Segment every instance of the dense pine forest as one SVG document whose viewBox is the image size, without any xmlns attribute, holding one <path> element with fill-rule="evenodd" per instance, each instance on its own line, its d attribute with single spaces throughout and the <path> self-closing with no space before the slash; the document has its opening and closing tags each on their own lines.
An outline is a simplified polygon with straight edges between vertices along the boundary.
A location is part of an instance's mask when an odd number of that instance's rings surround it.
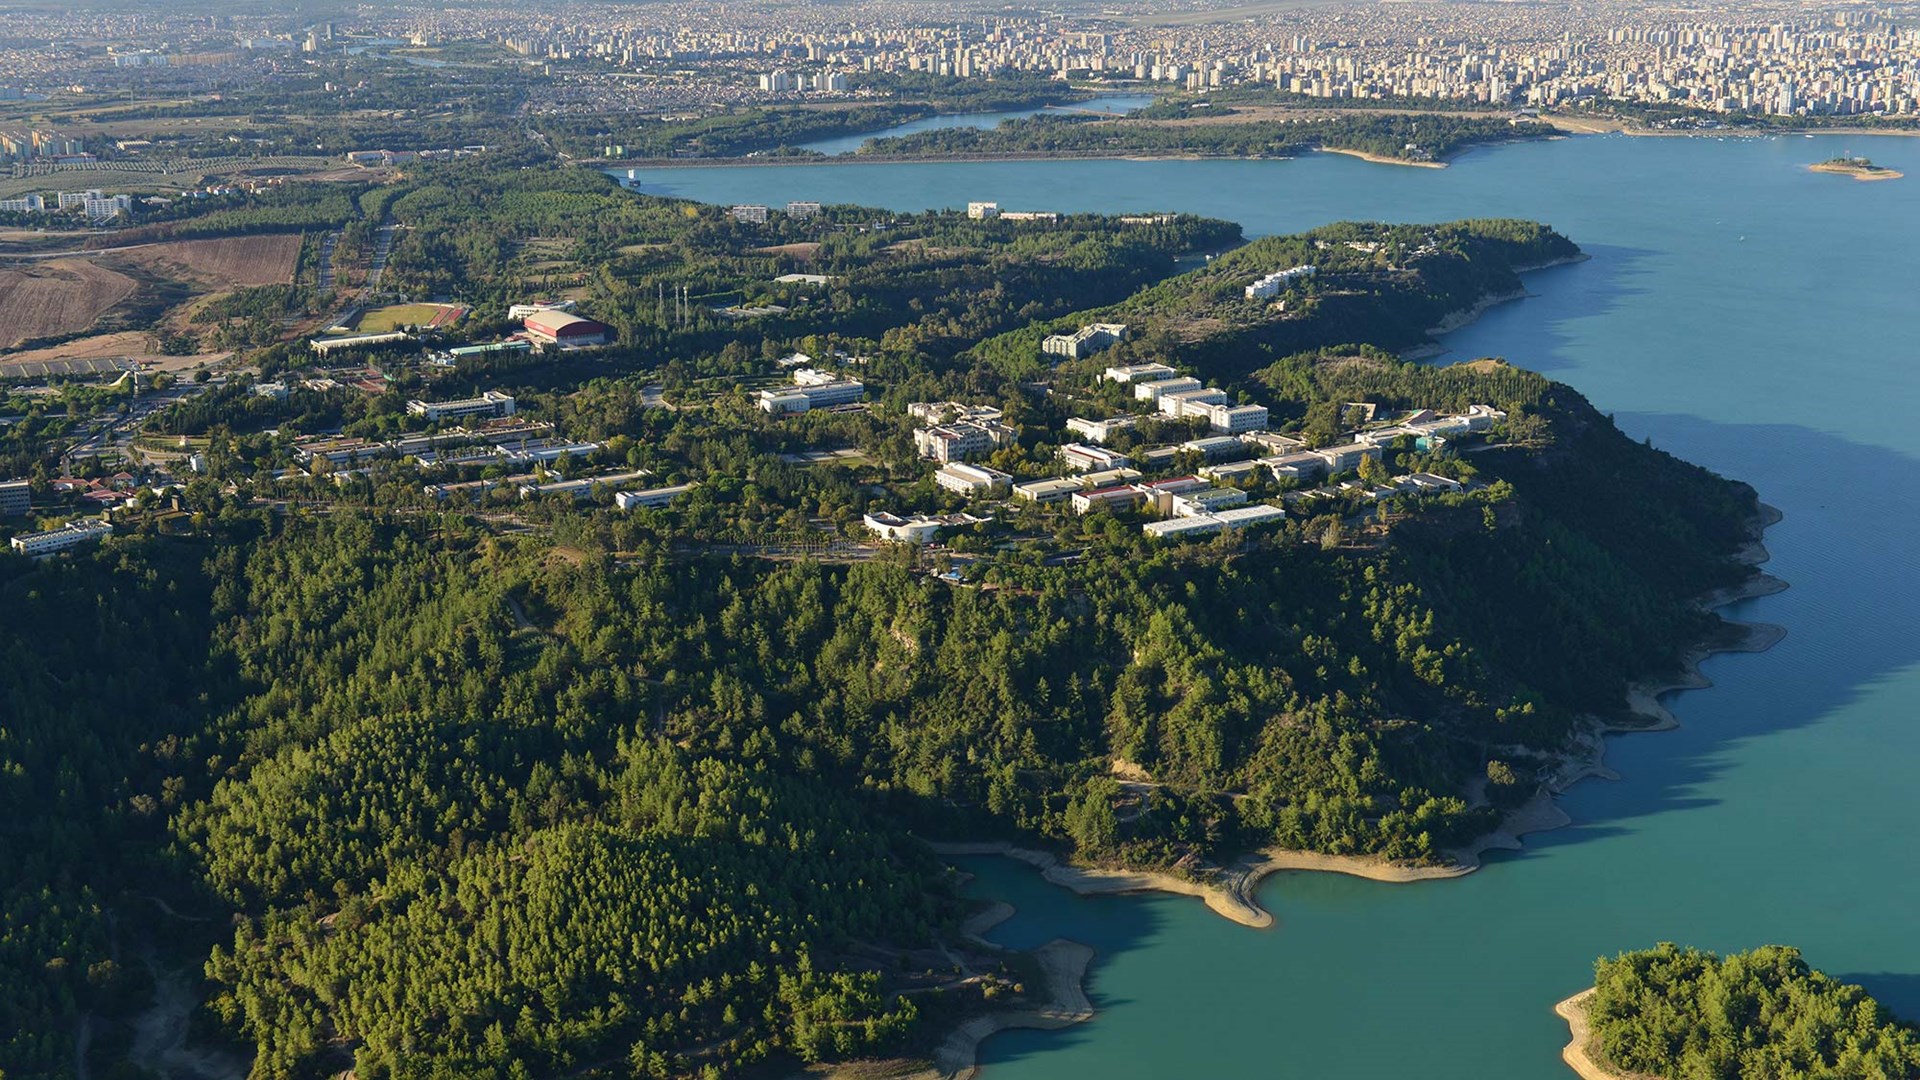
<svg viewBox="0 0 1920 1080">
<path fill-rule="evenodd" d="M 309 204 L 289 193 L 146 226 L 175 236 L 337 226 L 348 249 L 391 222 L 394 287 L 473 302 L 469 340 L 504 329 L 503 302 L 561 279 L 618 340 L 586 355 L 430 366 L 413 350 L 362 355 L 337 379 L 301 381 L 312 360 L 292 341 L 245 354 L 284 394 L 261 394 L 251 372 L 142 419 L 138 445 L 200 457 L 185 484 L 136 495 L 105 542 L 42 561 L 0 556 L 0 859 L 0 1066 L 7 1076 L 124 1076 L 164 1026 L 259 1077 L 718 1076 L 858 1059 L 923 1057 L 955 1020 L 1036 991 L 1022 957 L 984 953 L 962 931 L 969 907 L 925 840 L 1006 838 L 1086 863 L 1196 874 L 1262 846 L 1442 863 L 1534 794 L 1596 717 L 1621 722 L 1628 682 L 1667 672 L 1722 625 L 1691 598 L 1742 579 L 1754 492 L 1626 438 L 1572 389 L 1499 361 L 1431 368 L 1397 357 L 1452 313 L 1517 289 L 1520 268 L 1578 255 L 1571 241 L 1536 223 L 1346 224 L 1243 244 L 1235 225 L 1175 214 L 1021 222 L 833 207 L 748 224 L 714 207 L 620 192 L 606 176 L 508 161 L 425 166 L 401 184 L 356 186 Z M 1336 485 L 1268 531 L 1169 545 L 1144 537 L 1136 519 L 1010 504 L 947 536 L 939 552 L 870 542 L 862 514 L 983 509 L 935 486 L 914 447 L 909 402 L 992 402 L 1013 434 L 987 460 L 1020 479 L 1055 475 L 1064 421 L 1133 407 L 1104 365 L 1163 361 L 1270 407 L 1270 427 L 1307 447 L 1332 444 L 1365 416 L 1495 406 L 1503 419 L 1465 449 L 1398 440 L 1351 482 L 1422 470 L 1456 483 L 1444 496 L 1360 495 Z M 541 475 L 624 468 L 698 486 L 669 508 L 613 512 L 609 496 L 525 498 L 513 487 L 441 501 L 397 453 L 346 470 L 295 459 L 301 439 L 415 434 L 406 400 L 487 390 L 519 395 L 517 416 L 594 443 Z M 17 405 L 0 450 L 46 504 L 62 439 L 127 391 L 76 386 Z M 779 418 L 752 404 L 794 349 L 858 372 L 873 396 L 859 407 Z M 238 290 L 204 306 L 208 326 L 264 326 L 321 301 L 305 285 Z M 1039 340 L 1102 319 L 1133 330 L 1099 357 L 1048 364 Z M 1143 415 L 1114 445 L 1178 444 L 1199 430 Z M 1247 281 L 1297 263 L 1318 271 L 1279 299 L 1248 299 Z M 1279 502 L 1299 485 L 1242 478 L 1252 497 Z M 765 318 L 728 319 L 732 304 L 766 305 Z"/>
<path fill-rule="evenodd" d="M 1850 1077 L 1899 1078 L 1920 1075 L 1920 1031 L 1895 1019 L 1859 986 L 1842 983 L 1808 966 L 1796 949 L 1774 945 L 1724 956 L 1667 944 L 1597 962 L 1595 991 L 1586 1006 L 1595 1052 L 1608 1067 L 1636 1075 L 1713 1080 L 1791 1080 Z"/>
<path fill-rule="evenodd" d="M 1152 865 L 1264 844 L 1431 860 L 1485 828 L 1586 712 L 1711 628 L 1683 596 L 1729 572 L 1712 554 L 1735 545 L 1751 495 L 1624 439 L 1565 388 L 1519 372 L 1505 377 L 1553 429 L 1557 463 L 1517 451 L 1481 456 L 1500 496 L 1451 508 L 1376 545 L 1301 545 L 1298 528 L 1251 548 L 1122 551 L 1055 568 L 1004 555 L 974 587 L 956 587 L 887 561 L 848 566 L 689 556 L 641 538 L 625 550 L 492 535 L 465 517 L 297 516 L 229 509 L 201 540 L 129 536 L 73 561 L 7 564 L 7 695 L 22 706 L 8 722 L 9 910 L 11 969 L 7 1006 L 13 1060 L 54 1068 L 76 1015 L 137 993 L 140 973 L 114 958 L 114 910 L 161 901 L 238 928 L 209 958 L 207 1022 L 257 1044 L 260 1076 L 308 1076 L 354 1064 L 364 1076 L 523 1068 L 535 1075 L 619 1067 L 657 1076 L 786 1053 L 807 1060 L 899 1047 L 917 1012 L 863 946 L 911 948 L 952 930 L 958 911 L 942 872 L 912 837 L 1011 836 L 1097 858 Z M 1379 361 L 1376 392 L 1426 396 L 1463 375 Z M 1343 396 L 1353 383 L 1303 359 L 1301 376 Z M 1123 786 L 1109 775 L 1116 760 L 1148 770 L 1158 784 Z"/>
</svg>

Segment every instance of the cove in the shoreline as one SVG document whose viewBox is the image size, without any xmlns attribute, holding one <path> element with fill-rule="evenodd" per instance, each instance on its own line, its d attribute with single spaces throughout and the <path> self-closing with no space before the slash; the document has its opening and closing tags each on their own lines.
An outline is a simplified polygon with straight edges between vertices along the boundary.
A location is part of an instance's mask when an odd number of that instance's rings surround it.
<svg viewBox="0 0 1920 1080">
<path fill-rule="evenodd" d="M 1083 896 L 1155 892 L 1201 899 L 1212 912 L 1243 927 L 1273 927 L 1275 917 L 1256 898 L 1261 884 L 1270 875 L 1287 871 L 1340 874 L 1375 882 L 1399 884 L 1457 878 L 1480 869 L 1487 852 L 1521 850 L 1526 836 L 1567 826 L 1574 821 L 1554 800 L 1574 784 L 1589 778 L 1620 779 L 1604 762 L 1607 735 L 1671 730 L 1680 724 L 1663 700 L 1678 691 L 1710 688 L 1714 684 L 1699 671 L 1702 662 L 1719 652 L 1765 652 L 1787 636 L 1783 626 L 1726 622 L 1730 635 L 1702 643 L 1688 653 L 1678 674 L 1669 680 L 1638 682 L 1627 689 L 1627 709 L 1645 722 L 1627 727 L 1596 721 L 1567 753 L 1557 774 L 1526 803 L 1508 814 L 1497 827 L 1436 865 L 1403 864 L 1376 857 L 1340 855 L 1272 848 L 1243 854 L 1203 880 L 1156 871 L 1084 867 L 1065 863 L 1053 854 L 1000 841 L 929 843 L 942 856 L 998 855 L 1035 868 L 1044 880 Z M 1788 587 L 1784 580 L 1757 572 L 1739 586 L 1707 592 L 1698 600 L 1702 610 L 1713 611 L 1753 598 L 1772 595 Z M 1771 558 L 1763 542 L 1765 531 L 1782 520 L 1781 511 L 1763 504 L 1752 526 L 1752 539 L 1737 555 L 1738 561 L 1756 567 Z"/>
</svg>

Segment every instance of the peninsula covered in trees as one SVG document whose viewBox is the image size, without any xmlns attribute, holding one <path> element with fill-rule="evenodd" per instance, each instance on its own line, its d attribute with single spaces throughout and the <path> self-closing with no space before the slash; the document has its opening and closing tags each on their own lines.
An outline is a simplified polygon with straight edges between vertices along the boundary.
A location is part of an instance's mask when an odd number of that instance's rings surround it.
<svg viewBox="0 0 1920 1080">
<path fill-rule="evenodd" d="M 1600 723 L 1631 723 L 1625 691 L 1728 629 L 1692 604 L 1699 591 L 1742 584 L 1755 493 L 1626 437 L 1570 387 L 1495 360 L 1432 368 L 1400 358 L 1450 316 L 1517 289 L 1521 269 L 1579 255 L 1572 241 L 1535 222 L 1347 223 L 1245 243 L 1236 225 L 1184 215 L 970 217 L 803 204 L 758 215 L 622 191 L 608 177 L 505 148 L 330 187 L 305 218 L 298 183 L 143 225 L 196 238 L 324 229 L 339 273 L 386 237 L 382 300 L 460 299 L 458 321 L 320 353 L 281 322 L 324 329 L 346 306 L 337 285 L 240 286 L 196 306 L 206 333 L 238 326 L 234 357 L 165 386 L 165 402 L 136 412 L 129 379 L 12 396 L 1 448 L 30 499 L 12 539 L 109 503 L 112 533 L 48 558 L 0 555 L 1 787 L 0 957 L 0 1068 L 23 1075 L 111 1075 L 168 1024 L 263 1080 L 454 1075 L 703 1077 L 876 1057 L 924 1057 L 957 1020 L 1037 1002 L 1045 981 L 1031 958 L 985 949 L 929 840 L 1009 840 L 1087 866 L 1154 870 L 1209 882 L 1242 851 L 1277 848 L 1444 866 L 1560 774 Z M 1148 509 L 1008 494 L 1060 489 L 1075 422 L 1111 423 L 1109 485 L 1172 483 L 1261 510 L 1265 523 L 1183 543 L 1155 537 Z M 1181 372 L 1219 408 L 1267 411 L 1243 440 L 1150 404 L 1107 370 Z M 574 305 L 606 343 L 536 350 L 508 308 L 532 296 Z M 955 490 L 924 436 L 959 413 L 997 426 L 971 459 L 987 490 Z M 854 399 L 788 413 L 776 403 L 826 378 Z M 1118 325 L 1097 355 L 1063 356 L 1046 341 Z M 936 540 L 876 540 L 875 522 L 932 522 Z M 512 414 L 440 420 L 431 411 L 507 402 Z M 1253 284 L 1308 265 L 1270 296 Z"/>
<path fill-rule="evenodd" d="M 1725 956 L 1665 943 L 1597 962 L 1595 986 L 1558 1007 L 1575 1032 L 1566 1060 L 1588 1080 L 1633 1076 L 1679 1080 L 1838 1080 L 1843 1077 L 1895 1080 L 1920 1076 L 1920 1031 L 1894 1018 L 1860 986 L 1845 984 L 1809 967 L 1795 948 L 1768 946 Z"/>
<path fill-rule="evenodd" d="M 1176 121 L 1131 117 L 1110 120 L 1050 115 L 1004 121 L 991 129 L 947 128 L 871 140 L 857 151 L 862 158 L 1181 156 L 1239 158 L 1289 157 L 1317 150 L 1348 152 L 1392 162 L 1434 165 L 1475 146 L 1511 140 L 1548 137 L 1554 129 L 1541 123 L 1463 114 L 1307 116 L 1289 119 L 1238 120 L 1225 116 Z"/>
</svg>

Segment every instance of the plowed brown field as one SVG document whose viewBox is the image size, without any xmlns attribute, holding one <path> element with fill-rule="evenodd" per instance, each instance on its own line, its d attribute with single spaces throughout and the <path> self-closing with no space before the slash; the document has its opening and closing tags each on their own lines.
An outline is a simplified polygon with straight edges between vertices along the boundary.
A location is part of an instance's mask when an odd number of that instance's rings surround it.
<svg viewBox="0 0 1920 1080">
<path fill-rule="evenodd" d="M 77 333 L 92 325 L 103 313 L 129 296 L 137 285 L 132 278 L 83 259 L 59 259 L 23 270 L 0 268 L 0 348 L 11 348 L 28 339 Z"/>
<path fill-rule="evenodd" d="M 165 277 L 192 279 L 220 287 L 292 283 L 303 239 L 297 234 L 277 234 L 164 242 L 124 252 L 119 257 L 138 263 Z"/>
</svg>

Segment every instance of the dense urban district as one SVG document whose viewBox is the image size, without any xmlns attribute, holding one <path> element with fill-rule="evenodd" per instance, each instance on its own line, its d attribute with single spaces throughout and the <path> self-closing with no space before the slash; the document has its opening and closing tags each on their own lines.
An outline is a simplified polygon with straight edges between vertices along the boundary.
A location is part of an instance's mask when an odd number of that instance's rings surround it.
<svg viewBox="0 0 1920 1080">
<path fill-rule="evenodd" d="M 971 1058 L 948 1034 L 1070 1014 L 1084 954 L 995 948 L 937 844 L 1006 842 L 1074 865 L 1211 885 L 1245 852 L 1303 852 L 1408 870 L 1463 866 L 1516 814 L 1585 769 L 1597 731 L 1636 724 L 1629 688 L 1677 673 L 1696 649 L 1739 636 L 1696 598 L 1749 583 L 1747 548 L 1765 517 L 1753 491 L 1628 438 L 1572 389 L 1494 357 L 1434 367 L 1434 335 L 1521 291 L 1520 272 L 1582 257 L 1575 242 L 1536 222 L 1346 223 L 1250 241 L 1237 224 L 1171 212 L 1109 216 L 986 202 L 916 214 L 808 201 L 717 207 L 630 190 L 606 159 L 803 153 L 806 139 L 863 133 L 934 113 L 1072 105 L 1100 87 L 1008 60 L 977 71 L 918 61 L 945 30 L 913 20 L 808 44 L 764 26 L 722 41 L 700 16 L 610 50 L 552 44 L 571 16 L 500 10 L 359 13 L 324 24 L 238 13 L 34 13 L 3 46 L 44 66 L 0 102 L 13 173 L 0 183 L 0 774 L 0 1074 L 97 1078 L 184 1070 L 215 1077 L 692 1076 L 953 1072 Z M 1124 119 L 1061 111 L 991 130 L 867 142 L 860 155 L 1353 152 L 1428 165 L 1476 144 L 1548 131 L 1506 111 L 1333 111 L 1244 85 L 1205 101 L 1183 89 Z M 661 61 L 694 68 L 699 109 L 668 115 L 574 94 Z M 1778 49 L 1910 44 L 1875 15 Z M 771 75 L 806 54 L 827 77 L 813 102 Z M 972 42 L 1037 44 L 1024 27 L 989 16 Z M 1150 9 L 1125 34 L 1187 25 Z"/>
</svg>

